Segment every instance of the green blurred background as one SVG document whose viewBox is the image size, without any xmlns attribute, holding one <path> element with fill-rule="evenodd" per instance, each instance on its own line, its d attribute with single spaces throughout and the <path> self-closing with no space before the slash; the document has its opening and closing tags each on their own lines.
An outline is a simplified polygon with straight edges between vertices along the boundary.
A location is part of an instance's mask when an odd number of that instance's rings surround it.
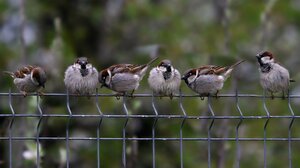
<svg viewBox="0 0 300 168">
<path fill-rule="evenodd" d="M 130 63 L 139 64 L 146 63 L 160 46 L 160 59 L 169 58 L 181 73 L 190 68 L 206 64 L 229 65 L 240 59 L 246 60 L 226 83 L 221 93 L 238 93 L 262 94 L 255 57 L 257 53 L 263 50 L 271 50 L 281 64 L 288 68 L 293 79 L 299 81 L 300 25 L 300 0 L 279 0 L 238 0 L 191 0 L 187 1 L 175 0 L 89 0 L 58 1 L 48 0 L 8 0 L 0 2 L 0 71 L 8 70 L 12 71 L 25 64 L 35 64 L 45 67 L 48 77 L 45 92 L 65 93 L 63 79 L 64 71 L 78 56 L 86 56 L 95 67 L 100 70 L 116 63 Z M 70 167 L 97 167 L 97 150 L 96 141 L 70 141 L 71 156 Z M 65 167 L 66 161 L 65 141 L 41 140 L 41 168 Z M 152 167 L 152 141 L 127 141 L 127 151 L 128 167 Z M 156 141 L 156 166 L 166 168 L 180 167 L 179 141 Z M 207 167 L 207 141 L 183 141 L 184 167 Z M 236 142 L 212 142 L 212 167 L 223 168 L 236 166 Z M 244 141 L 239 143 L 241 148 L 240 167 L 250 168 L 263 166 L 263 141 Z M 13 141 L 13 167 L 34 167 L 36 156 L 36 141 Z M 272 141 L 267 143 L 267 167 L 277 168 L 288 167 L 288 142 Z M 101 167 L 121 167 L 122 157 L 122 141 L 101 141 Z M 70 124 L 70 137 L 95 137 L 99 118 L 73 118 Z M 60 117 L 42 119 L 40 136 L 65 137 L 67 119 Z M 152 137 L 151 130 L 154 120 L 149 119 L 130 119 L 127 128 L 127 137 Z M 156 137 L 178 138 L 182 119 L 159 119 L 156 126 Z M 13 124 L 13 137 L 36 136 L 37 118 L 24 118 L 18 117 Z M 239 131 L 240 137 L 255 138 L 262 138 L 265 119 L 244 119 Z M 191 120 L 186 121 L 183 128 L 183 137 L 207 137 L 207 129 L 211 120 Z M 41 101 L 43 114 L 67 114 L 65 97 L 43 97 Z M 212 137 L 235 137 L 235 129 L 239 120 L 230 119 L 224 120 L 215 120 L 212 130 Z M 122 137 L 122 128 L 126 119 L 104 119 L 100 129 L 102 137 Z M 244 115 L 249 116 L 265 115 L 261 98 L 240 98 L 239 102 Z M 288 137 L 288 129 L 291 119 L 287 118 L 281 119 L 270 119 L 267 129 L 267 137 Z M 183 103 L 188 115 L 210 115 L 207 106 L 207 101 L 199 98 L 184 98 Z M 71 107 L 74 114 L 98 114 L 93 99 L 79 98 L 71 98 Z M 216 115 L 239 115 L 235 105 L 235 98 L 212 99 Z M 127 104 L 131 114 L 154 114 L 151 104 L 151 98 L 129 99 Z M 35 97 L 20 98 L 14 96 L 13 103 L 16 113 L 23 114 L 37 113 Z M 115 98 L 99 98 L 100 107 L 104 114 L 123 114 L 122 101 Z M 156 99 L 159 114 L 181 114 L 178 99 Z M 287 100 L 276 99 L 266 101 L 272 116 L 290 115 Z M 8 141 L 0 140 L 0 167 L 8 167 Z M 0 75 L 1 92 L 17 91 L 9 76 Z M 300 143 L 295 140 L 292 144 L 292 164 L 300 166 Z M 9 117 L 0 117 L 0 137 L 8 136 Z M 0 97 L 0 113 L 11 114 L 7 97 Z M 136 93 L 150 93 L 147 83 L 147 74 Z M 292 126 L 292 137 L 300 137 L 298 129 L 300 124 L 297 118 Z M 300 103 L 299 99 L 293 99 L 292 104 L 297 116 L 299 112 Z M 291 85 L 291 94 L 300 93 L 300 88 L 297 82 Z M 183 94 L 194 94 L 182 83 Z M 99 90 L 100 93 L 113 93 L 104 88 Z"/>
</svg>

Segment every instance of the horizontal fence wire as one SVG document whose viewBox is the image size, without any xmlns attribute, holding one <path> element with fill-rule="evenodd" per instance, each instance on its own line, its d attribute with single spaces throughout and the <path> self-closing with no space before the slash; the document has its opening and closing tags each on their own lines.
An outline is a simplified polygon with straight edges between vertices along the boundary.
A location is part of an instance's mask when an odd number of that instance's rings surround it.
<svg viewBox="0 0 300 168">
<path fill-rule="evenodd" d="M 288 143 L 288 151 L 289 167 L 292 168 L 292 141 L 300 141 L 300 137 L 292 137 L 291 133 L 295 119 L 300 118 L 300 116 L 295 114 L 294 110 L 291 104 L 292 99 L 300 98 L 300 95 L 289 95 L 286 97 L 289 111 L 289 115 L 272 115 L 267 106 L 266 99 L 271 99 L 272 97 L 265 94 L 260 95 L 256 94 L 241 94 L 237 93 L 231 94 L 219 94 L 218 98 L 235 98 L 235 107 L 239 115 L 225 115 L 219 116 L 215 114 L 211 100 L 215 96 L 208 96 L 207 102 L 209 115 L 188 115 L 183 104 L 183 99 L 194 98 L 198 98 L 200 95 L 188 95 L 180 93 L 173 96 L 178 98 L 179 109 L 182 113 L 171 115 L 161 114 L 156 104 L 159 96 L 152 94 L 133 94 L 132 97 L 137 98 L 141 98 L 146 97 L 151 98 L 151 103 L 153 114 L 132 114 L 128 111 L 127 102 L 132 96 L 122 96 L 114 94 L 101 94 L 97 93 L 89 96 L 95 98 L 95 104 L 98 114 L 73 114 L 70 104 L 70 97 L 86 97 L 67 93 L 44 93 L 41 97 L 65 97 L 66 101 L 67 114 L 46 114 L 41 107 L 40 97 L 36 94 L 29 94 L 26 96 L 37 96 L 36 106 L 38 113 L 32 114 L 16 114 L 12 102 L 15 97 L 23 97 L 23 94 L 17 93 L 9 93 L 0 93 L 0 97 L 4 98 L 8 98 L 8 103 L 11 113 L 7 114 L 0 113 L 0 117 L 5 117 L 9 118 L 8 132 L 8 136 L 1 136 L 0 140 L 9 142 L 8 154 L 9 160 L 9 168 L 13 167 L 13 141 L 36 141 L 36 167 L 41 167 L 40 145 L 41 141 L 65 141 L 66 155 L 66 167 L 70 168 L 70 141 L 82 140 L 85 141 L 97 141 L 97 167 L 101 168 L 101 141 L 122 141 L 122 167 L 127 167 L 127 145 L 128 141 L 150 141 L 152 144 L 152 167 L 156 168 L 156 141 L 179 141 L 180 163 L 180 167 L 184 168 L 184 146 L 183 142 L 196 141 L 200 141 L 207 142 L 207 156 L 208 168 L 212 167 L 212 142 L 230 141 L 235 142 L 236 147 L 234 167 L 240 168 L 241 152 L 240 142 L 259 141 L 263 142 L 263 147 L 264 167 L 266 168 L 268 164 L 268 155 L 267 142 L 270 141 L 276 142 L 280 141 Z M 74 137 L 70 136 L 70 124 L 71 120 L 80 118 L 93 118 L 98 119 L 98 122 L 95 137 Z M 67 118 L 65 136 L 40 136 L 41 124 L 46 118 L 58 117 Z M 126 132 L 129 119 L 146 119 L 148 118 L 153 119 L 151 131 L 151 137 L 128 137 Z M 13 124 L 17 118 L 37 118 L 36 132 L 36 136 L 13 136 L 12 131 Z M 202 119 L 210 120 L 207 130 L 207 137 L 183 137 L 183 127 L 187 120 L 204 120 Z M 179 137 L 156 137 L 157 123 L 162 119 L 180 119 Z M 101 133 L 100 129 L 102 125 L 102 120 L 109 118 L 124 119 L 124 123 L 120 137 L 101 137 Z M 235 137 L 212 137 L 212 129 L 216 120 L 221 120 L 223 119 L 236 120 L 235 133 Z M 264 121 L 263 132 L 263 137 L 254 137 L 250 138 L 244 137 L 240 137 L 240 127 L 245 120 L 260 120 Z M 267 137 L 267 131 L 270 119 L 289 119 L 288 132 L 288 137 Z M 254 98 L 261 99 L 264 111 L 264 115 L 246 115 L 243 113 L 239 103 L 241 98 Z M 106 114 L 102 112 L 100 97 L 115 97 L 122 98 L 123 114 Z M 283 98 L 281 96 L 274 98 Z"/>
</svg>

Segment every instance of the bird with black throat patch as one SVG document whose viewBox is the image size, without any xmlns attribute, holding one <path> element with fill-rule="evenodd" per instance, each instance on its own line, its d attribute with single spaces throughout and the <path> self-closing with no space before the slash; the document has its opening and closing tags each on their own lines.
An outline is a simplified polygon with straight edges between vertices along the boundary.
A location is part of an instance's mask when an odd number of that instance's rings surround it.
<svg viewBox="0 0 300 168">
<path fill-rule="evenodd" d="M 181 76 L 179 71 L 173 67 L 173 66 L 170 60 L 165 59 L 158 64 L 159 65 L 155 67 L 150 71 L 148 79 L 148 83 L 150 87 L 154 94 L 158 94 L 160 96 L 168 96 L 172 99 L 174 94 L 178 93 L 179 91 L 180 86 L 181 82 Z"/>
<path fill-rule="evenodd" d="M 91 63 L 89 63 L 87 58 L 85 57 L 80 57 L 78 58 L 77 58 L 73 65 L 71 65 L 66 69 L 65 74 L 64 81 L 66 88 L 67 89 L 69 93 L 73 94 L 90 96 L 91 94 L 96 93 L 96 91 L 98 84 L 98 72 L 95 67 L 93 67 Z"/>
<path fill-rule="evenodd" d="M 285 98 L 285 93 L 288 93 L 289 89 L 290 82 L 294 82 L 294 80 L 290 79 L 290 75 L 288 70 L 277 62 L 275 59 L 273 54 L 269 51 L 264 51 L 257 54 L 256 57 L 259 65 L 260 83 L 263 89 L 269 92 L 270 92 L 272 99 L 274 98 L 274 93 L 281 92 L 282 92 L 282 98 Z"/>
</svg>

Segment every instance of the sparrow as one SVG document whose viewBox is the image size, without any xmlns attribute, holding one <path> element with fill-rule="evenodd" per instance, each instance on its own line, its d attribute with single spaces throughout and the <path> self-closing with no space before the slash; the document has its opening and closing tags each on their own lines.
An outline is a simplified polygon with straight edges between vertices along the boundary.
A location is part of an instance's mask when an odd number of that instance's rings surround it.
<svg viewBox="0 0 300 168">
<path fill-rule="evenodd" d="M 263 89 L 266 90 L 271 93 L 272 98 L 273 100 L 274 96 L 273 93 L 280 92 L 282 92 L 283 99 L 285 97 L 285 93 L 287 93 L 289 88 L 290 82 L 294 82 L 294 80 L 290 79 L 289 71 L 278 63 L 276 62 L 272 53 L 268 51 L 259 52 L 256 56 L 259 66 L 260 79 L 260 83 Z"/>
<path fill-rule="evenodd" d="M 228 77 L 230 77 L 231 74 L 234 68 L 241 63 L 245 61 L 243 60 L 242 60 L 230 66 L 224 66 L 226 67 L 211 65 L 205 65 L 198 68 L 188 70 L 188 71 L 184 73 L 183 77 L 180 79 L 184 80 L 188 87 L 201 96 L 207 96 L 214 95 L 217 97 L 218 92 L 223 88 L 224 83 Z"/>
<path fill-rule="evenodd" d="M 155 67 L 150 71 L 148 79 L 148 83 L 153 92 L 162 96 L 170 96 L 171 100 L 173 96 L 177 91 L 178 91 L 181 83 L 181 76 L 178 70 L 173 67 L 170 60 L 162 60 L 157 67 Z"/>
<path fill-rule="evenodd" d="M 21 68 L 14 72 L 4 71 L 4 73 L 8 74 L 14 79 L 13 81 L 15 85 L 22 94 L 26 97 L 28 92 L 36 92 L 39 94 L 43 94 L 41 91 L 42 88 L 45 88 L 45 84 L 47 79 L 45 71 L 41 67 L 28 65 Z"/>
<path fill-rule="evenodd" d="M 105 86 L 106 87 L 114 91 L 124 95 L 128 93 L 129 92 L 131 92 L 130 96 L 132 96 L 135 90 L 139 87 L 139 83 L 143 78 L 148 68 L 154 61 L 158 59 L 158 57 L 156 57 L 150 61 L 146 64 L 141 65 L 125 64 L 119 64 L 113 65 L 99 72 L 99 82 L 102 84 L 101 87 Z"/>
<path fill-rule="evenodd" d="M 96 92 L 96 90 L 98 83 L 98 71 L 89 63 L 87 58 L 85 57 L 78 57 L 74 64 L 69 66 L 66 70 L 65 73 L 64 82 L 66 87 L 69 92 L 73 94 L 84 95 L 88 95 L 88 96 Z"/>
</svg>

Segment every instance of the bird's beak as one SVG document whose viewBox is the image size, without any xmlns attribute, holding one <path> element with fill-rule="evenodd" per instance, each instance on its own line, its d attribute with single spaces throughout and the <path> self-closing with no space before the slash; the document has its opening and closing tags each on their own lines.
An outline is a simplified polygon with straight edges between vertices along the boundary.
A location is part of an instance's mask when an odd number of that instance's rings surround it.
<svg viewBox="0 0 300 168">
<path fill-rule="evenodd" d="M 78 63 L 80 64 L 82 69 L 86 69 L 87 62 L 83 61 Z"/>
<path fill-rule="evenodd" d="M 256 56 L 257 59 L 260 59 L 260 55 L 258 53 Z"/>
<path fill-rule="evenodd" d="M 167 64 L 166 67 L 167 71 L 170 72 L 171 72 L 172 68 L 171 70 L 171 64 Z"/>
<path fill-rule="evenodd" d="M 186 80 L 187 79 L 186 76 L 182 76 L 181 80 Z"/>
</svg>

